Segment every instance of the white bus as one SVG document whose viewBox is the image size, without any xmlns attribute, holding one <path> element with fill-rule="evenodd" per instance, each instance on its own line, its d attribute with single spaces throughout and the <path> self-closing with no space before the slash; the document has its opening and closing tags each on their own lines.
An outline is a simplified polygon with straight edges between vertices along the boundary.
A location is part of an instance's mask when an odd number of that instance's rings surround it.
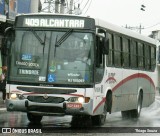
<svg viewBox="0 0 160 136">
<path fill-rule="evenodd" d="M 156 82 L 156 41 L 152 39 L 133 32 L 124 28 L 119 27 L 103 21 L 102 20 L 79 16 L 67 15 L 43 14 L 28 14 L 16 16 L 14 27 L 6 29 L 6 51 L 8 55 L 8 67 L 7 90 L 11 97 L 6 102 L 8 112 L 9 111 L 17 111 L 26 112 L 30 122 L 40 122 L 43 116 L 58 115 L 58 116 L 67 115 L 72 115 L 73 119 L 78 119 L 81 117 L 91 118 L 93 125 L 103 125 L 105 122 L 107 112 L 112 113 L 112 112 L 121 111 L 123 117 L 129 117 L 138 118 L 142 107 L 146 107 L 152 104 L 155 100 Z"/>
</svg>

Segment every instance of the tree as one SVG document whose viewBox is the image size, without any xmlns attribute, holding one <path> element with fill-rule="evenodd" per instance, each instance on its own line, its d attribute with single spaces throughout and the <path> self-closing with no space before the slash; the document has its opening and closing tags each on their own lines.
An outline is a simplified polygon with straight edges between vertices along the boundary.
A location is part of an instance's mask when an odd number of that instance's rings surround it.
<svg viewBox="0 0 160 136">
<path fill-rule="evenodd" d="M 9 0 L 5 0 L 5 2 L 8 6 L 9 3 Z"/>
</svg>

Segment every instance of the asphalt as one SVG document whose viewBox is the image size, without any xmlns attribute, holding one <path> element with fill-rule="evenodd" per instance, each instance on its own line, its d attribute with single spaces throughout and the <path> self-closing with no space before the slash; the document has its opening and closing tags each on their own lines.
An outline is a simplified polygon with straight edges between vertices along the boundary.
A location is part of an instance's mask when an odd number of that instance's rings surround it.
<svg viewBox="0 0 160 136">
<path fill-rule="evenodd" d="M 2 98 L 2 92 L 0 92 L 0 112 L 5 112 L 6 110 L 6 106 Z"/>
</svg>

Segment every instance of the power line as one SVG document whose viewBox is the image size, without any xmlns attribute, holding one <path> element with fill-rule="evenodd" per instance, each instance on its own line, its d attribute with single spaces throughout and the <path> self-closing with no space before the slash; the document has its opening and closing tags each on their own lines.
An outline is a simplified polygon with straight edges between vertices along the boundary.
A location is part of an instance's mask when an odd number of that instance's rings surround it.
<svg viewBox="0 0 160 136">
<path fill-rule="evenodd" d="M 90 0 L 88 0 L 82 10 L 82 13 L 83 11 L 87 5 Z"/>
<path fill-rule="evenodd" d="M 159 22 L 154 25 L 146 27 L 143 29 L 148 29 L 158 25 L 160 24 L 160 22 Z"/>
<path fill-rule="evenodd" d="M 83 14 L 86 14 L 91 5 L 92 1 L 93 0 L 91 0 L 87 9 L 85 13 Z"/>
</svg>

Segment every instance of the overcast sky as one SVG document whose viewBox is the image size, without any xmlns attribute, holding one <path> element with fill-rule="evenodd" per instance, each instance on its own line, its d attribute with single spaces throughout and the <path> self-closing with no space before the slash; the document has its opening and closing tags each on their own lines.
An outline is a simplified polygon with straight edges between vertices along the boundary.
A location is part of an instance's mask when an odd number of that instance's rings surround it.
<svg viewBox="0 0 160 136">
<path fill-rule="evenodd" d="M 139 27 L 141 23 L 141 26 L 147 29 L 144 29 L 142 30 L 142 34 L 148 34 L 153 30 L 155 30 L 160 29 L 160 0 L 89 0 L 88 4 L 85 6 L 88 0 L 75 0 L 75 2 L 76 4 L 81 3 L 80 8 L 83 9 L 83 13 L 92 17 L 96 17 L 120 26 L 124 26 Z M 146 6 L 145 9 L 145 11 L 140 10 L 142 4 Z M 70 0 L 68 0 L 69 3 Z"/>
</svg>

